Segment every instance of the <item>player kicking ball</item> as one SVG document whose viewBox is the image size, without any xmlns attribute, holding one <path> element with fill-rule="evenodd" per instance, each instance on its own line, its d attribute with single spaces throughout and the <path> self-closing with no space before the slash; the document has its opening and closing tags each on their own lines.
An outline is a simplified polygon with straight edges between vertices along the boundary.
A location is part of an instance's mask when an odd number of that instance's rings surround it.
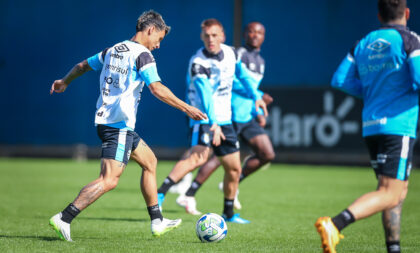
<svg viewBox="0 0 420 253">
<path fill-rule="evenodd" d="M 166 25 L 161 15 L 153 11 L 146 11 L 137 19 L 136 33 L 131 39 L 116 44 L 74 66 L 64 78 L 53 83 L 50 92 L 51 94 L 64 92 L 69 84 L 76 78 L 91 70 L 101 71 L 100 82 L 101 93 L 97 102 L 97 108 L 95 120 L 98 135 L 102 141 L 101 169 L 99 178 L 82 188 L 78 196 L 61 212 L 53 216 L 49 222 L 62 240 L 71 241 L 70 225 L 73 219 L 83 210 L 107 192 L 115 188 L 130 158 L 137 162 L 142 169 L 140 186 L 151 221 L 151 231 L 153 236 L 160 236 L 177 227 L 182 223 L 181 219 L 171 220 L 164 218 L 159 209 L 157 196 L 156 173 L 157 160 L 153 152 L 134 130 L 138 106 L 144 84 L 148 87 L 153 95 L 164 102 L 184 112 L 194 120 L 202 120 L 208 118 L 200 110 L 187 104 L 179 99 L 165 86 L 161 82 L 154 58 L 150 51 L 160 48 L 160 43 L 170 30 L 170 27 Z"/>
</svg>

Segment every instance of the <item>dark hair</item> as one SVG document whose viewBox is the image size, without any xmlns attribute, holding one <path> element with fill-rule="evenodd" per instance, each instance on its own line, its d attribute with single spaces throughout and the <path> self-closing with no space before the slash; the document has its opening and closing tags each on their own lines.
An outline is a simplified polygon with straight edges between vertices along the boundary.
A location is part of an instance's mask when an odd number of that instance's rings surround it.
<svg viewBox="0 0 420 253">
<path fill-rule="evenodd" d="M 165 30 L 165 34 L 168 34 L 171 28 L 171 27 L 166 25 L 165 22 L 160 14 L 152 10 L 150 10 L 142 13 L 138 19 L 137 22 L 136 28 L 136 32 L 143 31 L 150 26 L 153 26 L 159 31 Z"/>
<path fill-rule="evenodd" d="M 387 22 L 402 18 L 404 15 L 405 10 L 407 6 L 406 0 L 378 0 L 378 8 L 379 14 L 383 21 L 383 22 Z"/>
<path fill-rule="evenodd" d="M 222 30 L 224 33 L 224 29 L 222 23 L 218 20 L 214 18 L 212 18 L 204 20 L 201 24 L 201 29 L 215 25 L 219 26 Z"/>
</svg>

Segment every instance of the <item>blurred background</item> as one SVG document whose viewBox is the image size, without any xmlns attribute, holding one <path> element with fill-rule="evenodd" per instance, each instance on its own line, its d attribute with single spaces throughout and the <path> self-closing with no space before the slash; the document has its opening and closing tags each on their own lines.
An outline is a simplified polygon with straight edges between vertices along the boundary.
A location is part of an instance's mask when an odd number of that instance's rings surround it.
<svg viewBox="0 0 420 253">
<path fill-rule="evenodd" d="M 266 72 L 260 88 L 276 99 L 270 107 L 269 123 L 267 129 L 277 153 L 276 162 L 292 162 L 360 164 L 367 165 L 368 157 L 361 136 L 360 116 L 362 105 L 360 101 L 329 88 L 329 82 L 337 66 L 357 40 L 378 26 L 376 0 L 302 0 L 298 1 L 226 0 L 199 1 L 187 0 L 170 1 L 112 0 L 71 1 L 51 0 L 37 1 L 1 0 L 0 5 L 0 48 L 0 75 L 2 79 L 0 97 L 1 118 L 0 131 L 0 156 L 17 157 L 27 156 L 44 157 L 74 157 L 80 159 L 100 157 L 100 143 L 94 124 L 95 105 L 99 94 L 99 73 L 91 71 L 72 83 L 65 93 L 49 95 L 50 86 L 54 80 L 62 78 L 75 64 L 120 41 L 131 38 L 135 31 L 136 20 L 143 11 L 153 9 L 161 13 L 172 31 L 163 41 L 160 49 L 153 51 L 161 79 L 178 97 L 184 98 L 186 85 L 185 80 L 189 58 L 202 46 L 199 35 L 201 21 L 211 17 L 219 19 L 224 25 L 227 39 L 226 44 L 238 46 L 242 43 L 243 29 L 248 22 L 259 21 L 266 26 L 266 39 L 261 52 L 266 61 Z M 177 159 L 188 146 L 188 129 L 186 116 L 158 100 L 145 87 L 137 116 L 136 132 L 152 147 L 159 159 Z M 407 1 L 412 15 L 408 26 L 415 31 L 420 31 L 420 1 Z M 415 153 L 415 161 L 420 157 Z"/>
</svg>

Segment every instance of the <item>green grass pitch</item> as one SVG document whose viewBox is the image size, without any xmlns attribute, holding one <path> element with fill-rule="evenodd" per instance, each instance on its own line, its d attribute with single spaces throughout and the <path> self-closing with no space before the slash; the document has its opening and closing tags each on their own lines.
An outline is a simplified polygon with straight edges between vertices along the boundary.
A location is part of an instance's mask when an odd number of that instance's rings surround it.
<svg viewBox="0 0 420 253">
<path fill-rule="evenodd" d="M 32 159 L 0 159 L 0 252 L 300 252 L 321 252 L 320 240 L 313 225 L 318 216 L 334 215 L 341 211 L 362 193 L 376 189 L 376 182 L 372 170 L 365 168 L 329 166 L 278 165 L 274 164 L 267 170 L 260 171 L 245 180 L 240 186 L 240 198 L 243 208 L 241 216 L 252 221 L 249 225 L 229 224 L 227 237 L 220 243 L 206 244 L 200 242 L 195 233 L 195 222 L 199 217 L 188 215 L 175 203 L 176 195 L 168 193 L 164 206 L 164 216 L 168 218 L 183 218 L 183 224 L 177 229 L 159 238 L 152 238 L 150 230 L 150 223 L 146 208 L 139 189 L 140 168 L 133 162 L 129 163 L 116 189 L 108 193 L 79 215 L 72 223 L 72 237 L 75 242 L 70 243 L 59 240 L 55 233 L 48 225 L 48 219 L 71 202 L 83 186 L 97 177 L 99 173 L 99 161 L 91 161 L 80 163 L 70 160 Z M 337 247 L 338 252 L 386 252 L 380 214 L 350 225 L 343 232 L 345 238 Z M 402 252 L 420 252 L 420 171 L 414 170 L 410 178 L 409 192 L 404 206 L 401 236 Z M 204 212 L 222 213 L 223 194 L 216 188 L 222 177 L 223 172 L 220 168 L 197 193 L 198 209 Z M 158 162 L 158 187 L 171 169 L 175 162 Z"/>
</svg>

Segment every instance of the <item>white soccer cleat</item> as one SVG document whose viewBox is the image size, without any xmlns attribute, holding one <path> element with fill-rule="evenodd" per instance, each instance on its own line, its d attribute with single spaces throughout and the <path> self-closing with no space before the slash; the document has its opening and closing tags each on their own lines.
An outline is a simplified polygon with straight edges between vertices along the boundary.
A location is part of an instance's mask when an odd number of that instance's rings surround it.
<svg viewBox="0 0 420 253">
<path fill-rule="evenodd" d="M 188 203 L 186 203 L 187 199 L 186 201 L 186 196 L 183 194 L 181 194 L 177 197 L 176 202 L 179 206 L 180 206 L 185 208 L 186 204 Z"/>
<path fill-rule="evenodd" d="M 164 218 L 163 219 L 163 220 L 159 222 L 159 224 L 152 222 L 151 226 L 151 230 L 152 234 L 154 237 L 158 237 L 178 227 L 179 227 L 182 222 L 182 220 L 180 219 L 171 220 Z"/>
<path fill-rule="evenodd" d="M 186 174 L 178 183 L 170 187 L 169 190 L 170 193 L 179 194 L 185 194 L 189 187 L 190 187 L 193 180 L 193 175 L 190 171 L 190 173 Z"/>
<path fill-rule="evenodd" d="M 201 215 L 202 213 L 196 209 L 196 202 L 195 197 L 191 196 L 185 196 L 185 209 L 187 213 L 194 215 Z"/>
<path fill-rule="evenodd" d="M 62 215 L 61 212 L 52 217 L 51 219 L 50 217 L 49 223 L 56 232 L 60 239 L 63 240 L 71 242 L 73 242 L 70 235 L 70 224 L 61 220 Z"/>
<path fill-rule="evenodd" d="M 238 187 L 236 194 L 235 193 L 234 204 L 234 208 L 238 210 L 241 210 L 242 209 L 241 202 L 240 204 L 238 197 L 239 193 L 239 189 Z M 219 190 L 223 192 L 224 185 L 223 182 L 220 182 L 218 186 Z"/>
<path fill-rule="evenodd" d="M 238 189 L 235 195 L 234 202 L 234 208 L 238 210 L 241 210 L 242 207 L 240 202 L 239 201 L 238 197 L 239 193 L 239 189 Z"/>
</svg>

